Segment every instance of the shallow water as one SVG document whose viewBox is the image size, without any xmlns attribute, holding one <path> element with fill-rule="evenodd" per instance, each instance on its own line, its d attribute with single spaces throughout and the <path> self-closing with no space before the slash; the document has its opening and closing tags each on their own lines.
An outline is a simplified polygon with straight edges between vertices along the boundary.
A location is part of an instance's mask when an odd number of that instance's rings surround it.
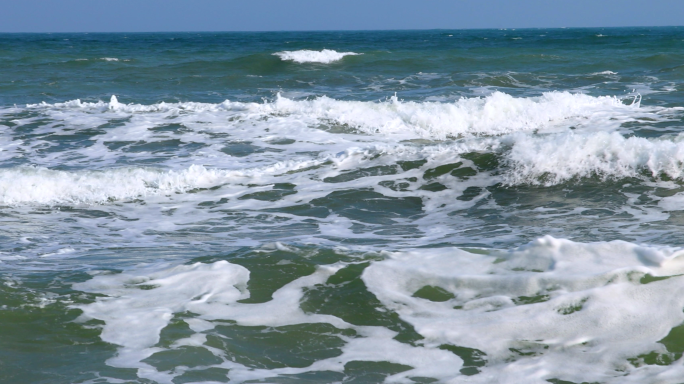
<svg viewBox="0 0 684 384">
<path fill-rule="evenodd" d="M 0 381 L 43 383 L 393 382 L 554 383 L 680 383 L 684 346 L 683 277 L 684 146 L 683 121 L 684 30 L 677 28 L 625 28 L 377 32 L 96 34 L 0 34 L 0 301 Z"/>
</svg>

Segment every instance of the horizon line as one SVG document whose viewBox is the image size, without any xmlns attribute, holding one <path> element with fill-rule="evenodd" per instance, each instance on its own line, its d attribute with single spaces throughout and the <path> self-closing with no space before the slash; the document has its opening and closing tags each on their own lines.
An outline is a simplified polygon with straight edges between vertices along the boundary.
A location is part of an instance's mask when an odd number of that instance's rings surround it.
<svg viewBox="0 0 684 384">
<path fill-rule="evenodd" d="M 275 30 L 175 30 L 139 31 L 49 31 L 45 32 L 25 31 L 16 31 L 12 32 L 4 31 L 0 31 L 0 34 L 76 34 L 80 33 L 85 34 L 97 34 L 101 33 L 105 34 L 122 33 L 138 34 L 151 33 L 277 33 L 290 32 L 295 33 L 299 32 L 316 33 L 345 32 L 384 32 L 407 31 L 461 31 L 484 30 L 511 30 L 568 29 L 608 29 L 631 28 L 673 28 L 684 27 L 684 25 L 651 25 L 633 26 L 623 26 L 575 27 L 570 26 L 560 27 L 494 27 L 472 28 L 432 28 L 418 29 L 414 28 L 396 29 L 327 29 Z"/>
</svg>

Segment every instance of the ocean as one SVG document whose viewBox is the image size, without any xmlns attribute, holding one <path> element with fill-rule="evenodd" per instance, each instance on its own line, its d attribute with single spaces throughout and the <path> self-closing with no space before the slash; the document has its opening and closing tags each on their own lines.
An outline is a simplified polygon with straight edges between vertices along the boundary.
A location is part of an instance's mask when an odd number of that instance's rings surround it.
<svg viewBox="0 0 684 384">
<path fill-rule="evenodd" d="M 674 383 L 684 378 L 684 27 L 642 28 L 223 33 L 0 34 L 0 383 L 10 383 Z"/>
</svg>

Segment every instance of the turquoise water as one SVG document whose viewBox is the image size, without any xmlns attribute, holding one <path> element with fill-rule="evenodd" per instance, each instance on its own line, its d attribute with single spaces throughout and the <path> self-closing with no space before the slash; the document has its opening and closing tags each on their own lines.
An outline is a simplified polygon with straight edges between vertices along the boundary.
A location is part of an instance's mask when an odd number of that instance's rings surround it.
<svg viewBox="0 0 684 384">
<path fill-rule="evenodd" d="M 562 29 L 346 32 L 83 34 L 0 34 L 0 383 L 334 383 L 493 383 L 679 383 L 683 374 L 684 272 L 682 221 L 684 217 L 684 29 L 666 28 Z"/>
</svg>

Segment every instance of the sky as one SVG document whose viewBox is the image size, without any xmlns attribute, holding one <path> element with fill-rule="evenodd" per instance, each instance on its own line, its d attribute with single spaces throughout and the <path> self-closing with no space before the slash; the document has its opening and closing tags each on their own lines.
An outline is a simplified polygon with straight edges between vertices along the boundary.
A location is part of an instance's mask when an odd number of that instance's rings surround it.
<svg viewBox="0 0 684 384">
<path fill-rule="evenodd" d="M 0 0 L 0 32 L 133 32 L 200 31 L 365 30 L 418 29 L 521 28 L 587 27 L 645 26 L 671 26 L 684 24 L 684 0 L 421 0 L 192 0 Z"/>
</svg>

